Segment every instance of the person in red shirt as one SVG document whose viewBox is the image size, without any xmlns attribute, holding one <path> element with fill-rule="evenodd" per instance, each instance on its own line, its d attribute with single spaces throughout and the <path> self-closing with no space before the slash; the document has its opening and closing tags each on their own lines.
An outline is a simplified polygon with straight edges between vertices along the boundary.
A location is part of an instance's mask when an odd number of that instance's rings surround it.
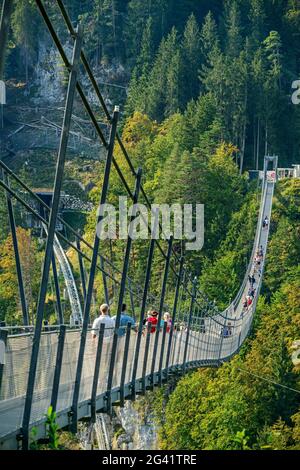
<svg viewBox="0 0 300 470">
<path fill-rule="evenodd" d="M 154 333 L 156 331 L 156 327 L 158 322 L 158 315 L 159 315 L 157 311 L 153 310 L 151 311 L 150 312 L 149 310 L 146 324 L 147 326 L 150 322 L 151 324 L 151 328 L 150 333 Z"/>
</svg>

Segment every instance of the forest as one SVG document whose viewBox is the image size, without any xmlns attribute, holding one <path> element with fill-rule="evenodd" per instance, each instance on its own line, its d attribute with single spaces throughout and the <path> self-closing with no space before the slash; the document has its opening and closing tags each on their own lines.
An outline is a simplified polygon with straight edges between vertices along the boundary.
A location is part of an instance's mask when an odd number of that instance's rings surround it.
<svg viewBox="0 0 300 470">
<path fill-rule="evenodd" d="M 220 309 L 225 308 L 239 289 L 252 248 L 259 203 L 259 188 L 256 180 L 249 180 L 249 170 L 262 170 L 264 155 L 279 155 L 279 167 L 289 167 L 300 162 L 300 108 L 291 102 L 292 82 L 300 78 L 299 38 L 300 34 L 300 0 L 64 0 L 65 5 L 74 23 L 81 22 L 84 28 L 84 48 L 94 69 L 121 64 L 125 71 L 126 96 L 120 94 L 122 137 L 134 166 L 143 168 L 143 184 L 151 203 L 200 203 L 205 205 L 205 242 L 202 251 L 186 253 L 188 268 L 198 277 L 200 287 Z M 159 430 L 160 449 L 255 450 L 300 449 L 299 371 L 291 361 L 292 343 L 299 339 L 300 319 L 300 179 L 280 181 L 276 189 L 263 291 L 258 306 L 252 333 L 238 355 L 218 369 L 200 369 L 183 377 L 172 391 L 155 391 L 155 413 Z M 0 72 L 5 80 L 26 84 L 20 91 L 16 88 L 9 89 L 10 96 L 22 92 L 27 103 L 31 103 L 31 89 L 26 87 L 34 79 L 41 46 L 52 47 L 33 0 L 17 0 L 12 8 L 4 68 Z M 5 196 L 0 191 L 0 320 L 12 324 L 22 321 L 12 241 L 7 217 Z M 85 156 L 69 154 L 66 168 L 66 180 L 76 179 L 93 184 L 86 193 L 65 182 L 65 190 L 93 203 L 94 210 L 69 220 L 91 243 L 94 235 L 97 202 L 102 185 L 104 162 L 94 160 L 84 175 L 79 168 L 92 162 Z M 30 317 L 34 323 L 43 247 L 27 226 L 21 208 L 16 204 L 17 233 Z M 24 149 L 12 162 L 13 170 L 31 187 L 51 186 L 54 180 L 56 152 Z M 136 242 L 129 274 L 136 283 L 143 282 L 148 249 L 142 243 Z M 68 40 L 55 2 L 44 0 L 63 42 Z M 164 264 L 158 255 L 154 258 L 155 274 L 151 282 L 151 292 L 158 295 Z M 112 171 L 108 200 L 114 203 L 123 191 L 117 172 Z M 55 323 L 55 297 L 49 285 L 45 314 L 50 323 Z M 135 181 L 118 147 L 115 157 L 131 188 Z M 112 247 L 114 263 L 121 268 L 125 244 L 120 241 Z M 80 276 L 78 261 L 73 250 L 67 250 L 77 280 Z M 96 304 L 101 303 L 104 293 L 99 273 L 96 279 Z M 171 301 L 175 285 L 171 279 L 166 301 Z M 104 255 L 112 256 L 111 246 L 107 242 L 103 245 Z M 47 163 L 47 169 L 43 169 L 43 157 Z"/>
<path fill-rule="evenodd" d="M 67 0 L 65 4 L 73 20 L 80 20 L 85 30 L 85 47 L 90 59 L 94 64 L 116 62 L 122 63 L 131 77 L 125 109 L 125 116 L 129 116 L 136 110 L 161 123 L 178 111 L 186 119 L 192 118 L 194 131 L 202 134 L 205 129 L 238 147 L 237 160 L 240 170 L 258 168 L 263 154 L 279 154 L 281 167 L 296 162 L 299 143 L 299 109 L 291 104 L 291 83 L 298 79 L 299 63 L 297 48 L 300 25 L 298 0 L 237 0 L 233 1 L 153 0 Z M 27 80 L 34 71 L 34 65 L 39 53 L 39 44 L 44 34 L 42 22 L 32 0 L 18 0 L 12 13 L 12 33 L 10 38 L 7 68 L 14 76 Z M 46 5 L 60 28 L 62 39 L 65 34 L 55 2 L 45 1 Z M 205 128 L 197 128 L 197 122 L 204 113 L 206 117 Z M 199 144 L 197 138 L 188 143 L 190 148 Z"/>
</svg>

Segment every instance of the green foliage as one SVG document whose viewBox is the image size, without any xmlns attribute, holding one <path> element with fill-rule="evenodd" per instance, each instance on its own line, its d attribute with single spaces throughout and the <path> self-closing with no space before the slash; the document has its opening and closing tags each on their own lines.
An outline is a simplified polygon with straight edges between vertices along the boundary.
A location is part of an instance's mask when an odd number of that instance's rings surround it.
<svg viewBox="0 0 300 470">
<path fill-rule="evenodd" d="M 53 411 L 52 406 L 50 406 L 47 411 L 46 418 L 46 430 L 47 436 L 49 439 L 49 444 L 51 449 L 56 450 L 59 448 L 59 436 L 58 432 L 59 428 L 56 422 L 56 418 L 57 416 L 55 411 Z"/>
<path fill-rule="evenodd" d="M 20 303 L 13 245 L 11 233 L 0 245 L 0 319 L 5 321 L 9 324 L 22 324 L 22 315 Z M 34 313 L 36 298 L 39 286 L 40 267 L 40 256 L 38 252 L 37 243 L 35 239 L 31 238 L 30 232 L 21 228 L 17 228 L 17 237 L 23 276 L 25 294 L 31 320 Z"/>
<path fill-rule="evenodd" d="M 238 431 L 235 438 L 233 438 L 232 442 L 237 445 L 237 450 L 250 450 L 250 448 L 248 445 L 249 438 L 247 437 L 245 428 L 241 431 Z"/>
<path fill-rule="evenodd" d="M 219 128 L 215 119 L 215 105 L 212 96 L 207 95 L 196 102 L 191 102 L 185 114 L 175 113 L 159 125 L 144 114 L 136 112 L 125 123 L 123 130 L 123 139 L 135 168 L 143 167 L 143 186 L 151 202 L 171 205 L 175 203 L 188 204 L 202 203 L 205 207 L 205 246 L 202 252 L 188 253 L 187 256 L 192 268 L 197 274 L 201 272 L 204 256 L 211 257 L 223 239 L 232 216 L 241 206 L 247 187 L 245 176 L 240 176 L 234 160 L 237 148 L 224 142 L 219 142 L 216 135 Z M 111 175 L 109 201 L 118 206 L 118 197 L 126 193 L 117 173 L 113 170 Z M 138 280 L 138 273 L 143 273 L 147 254 L 145 246 L 136 244 L 135 268 L 132 275 Z M 116 148 L 115 157 L 130 187 L 134 188 L 134 180 L 130 169 L 119 148 Z M 95 222 L 95 214 L 91 212 L 86 228 L 87 237 L 91 240 Z M 123 251 L 123 247 L 119 242 L 117 260 Z M 191 131 L 193 111 L 196 116 L 192 133 Z M 92 191 L 98 196 L 99 192 L 96 188 Z M 159 274 L 162 267 L 157 267 Z"/>
<path fill-rule="evenodd" d="M 201 56 L 199 53 L 200 45 L 200 33 L 198 23 L 193 13 L 187 21 L 183 36 L 182 47 L 182 55 L 184 59 L 182 64 L 183 70 L 183 75 L 184 79 L 181 83 L 181 94 L 183 95 L 184 103 L 188 102 L 199 94 L 200 82 L 199 84 L 198 74 L 200 66 Z"/>
<path fill-rule="evenodd" d="M 200 279 L 200 283 L 205 292 L 213 299 L 217 301 L 219 308 L 225 308 L 237 292 L 241 284 L 248 261 L 251 254 L 255 231 L 258 210 L 257 195 L 250 192 L 240 210 L 234 213 L 231 219 L 227 229 L 226 239 L 221 243 L 220 247 L 216 250 L 217 254 L 213 263 L 208 259 L 205 261 L 203 273 Z"/>
<path fill-rule="evenodd" d="M 296 202 L 299 200 L 300 184 L 299 180 L 282 181 L 277 187 L 275 198 L 275 212 L 273 218 L 272 229 L 275 232 L 269 245 L 269 251 L 267 263 L 267 271 L 265 281 L 268 294 L 277 290 L 282 282 L 291 278 L 295 264 L 295 260 L 299 259 L 300 254 L 299 229 L 299 204 Z"/>
<path fill-rule="evenodd" d="M 161 427 L 161 447 L 169 449 L 262 449 L 296 449 L 300 447 L 299 432 L 299 395 L 293 390 L 300 390 L 299 372 L 293 365 L 291 358 L 291 344 L 299 338 L 300 316 L 300 273 L 298 263 L 299 255 L 287 256 L 286 251 L 293 253 L 295 237 L 300 225 L 299 219 L 295 222 L 295 213 L 289 209 L 289 201 L 293 204 L 294 198 L 300 195 L 299 187 L 293 181 L 287 181 L 279 185 L 276 195 L 277 201 L 274 208 L 270 249 L 267 256 L 266 285 L 271 285 L 272 293 L 269 302 L 259 299 L 253 333 L 244 346 L 240 354 L 217 370 L 200 370 L 182 379 L 170 397 L 166 407 L 165 420 Z M 203 282 L 207 279 L 204 291 L 208 289 L 210 284 L 218 284 L 218 292 L 226 292 L 228 281 L 232 278 L 223 277 L 219 274 L 224 258 L 248 245 L 242 236 L 234 239 L 233 235 L 245 216 L 245 207 L 241 208 L 240 214 L 235 214 L 229 228 L 228 237 L 220 247 L 220 258 L 216 259 L 215 266 L 204 269 Z M 291 235 L 284 240 L 281 218 L 286 229 L 289 223 Z M 255 215 L 256 205 L 253 197 L 251 213 L 249 220 Z M 287 270 L 283 269 L 285 265 L 281 259 L 286 260 Z M 275 384 L 282 384 L 290 389 L 281 387 Z M 275 272 L 276 283 L 272 280 Z M 282 268 L 277 270 L 277 262 Z M 286 198 L 286 205 L 281 203 Z"/>
<path fill-rule="evenodd" d="M 292 429 L 281 419 L 280 419 L 272 425 L 264 428 L 259 434 L 257 443 L 258 447 L 262 450 L 285 450 L 291 445 L 292 441 Z"/>
<path fill-rule="evenodd" d="M 1 188 L 0 197 L 0 224 L 1 228 L 0 235 L 0 243 L 4 241 L 4 240 L 7 236 L 9 231 L 9 227 L 7 210 L 7 206 L 5 198 L 5 194 L 3 190 Z"/>
<path fill-rule="evenodd" d="M 129 89 L 128 114 L 136 110 L 146 112 L 150 117 L 160 121 L 174 112 L 184 110 L 191 100 L 195 101 L 209 93 L 214 97 L 217 108 L 217 116 L 222 128 L 222 137 L 239 147 L 240 169 L 253 167 L 253 153 L 260 163 L 265 148 L 271 153 L 277 153 L 283 163 L 297 160 L 297 146 L 299 135 L 299 126 L 295 126 L 295 118 L 296 110 L 291 109 L 286 99 L 293 76 L 297 76 L 296 54 L 294 46 L 294 39 L 297 35 L 297 28 L 293 28 L 299 16 L 298 8 L 293 1 L 285 7 L 283 2 L 263 2 L 259 0 L 244 1 L 224 2 L 221 21 L 216 22 L 217 16 L 211 11 L 199 20 L 199 16 L 189 15 L 184 30 L 176 28 L 163 35 L 155 57 L 151 53 L 151 60 L 145 59 L 146 69 L 134 71 Z M 284 22 L 276 21 L 281 15 L 285 18 Z M 288 115 L 288 120 L 282 120 L 281 115 Z M 143 46 L 140 58 L 145 57 Z M 286 139 L 287 134 L 292 137 Z"/>
<path fill-rule="evenodd" d="M 37 437 L 37 429 L 36 427 L 32 427 L 30 433 L 30 450 L 38 450 L 38 444 L 36 439 Z"/>
</svg>

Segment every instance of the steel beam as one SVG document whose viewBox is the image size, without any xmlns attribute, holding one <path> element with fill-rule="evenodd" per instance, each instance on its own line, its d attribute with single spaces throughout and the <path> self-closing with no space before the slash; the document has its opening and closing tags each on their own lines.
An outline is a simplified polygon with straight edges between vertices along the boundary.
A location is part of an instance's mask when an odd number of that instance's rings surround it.
<svg viewBox="0 0 300 470">
<path fill-rule="evenodd" d="M 59 325 L 63 325 L 64 321 L 60 295 L 60 290 L 59 286 L 58 275 L 56 266 L 56 262 L 54 252 L 52 255 L 52 269 L 54 281 L 55 291 L 56 295 L 56 299 L 58 315 L 58 323 Z"/>
<path fill-rule="evenodd" d="M 108 306 L 109 304 L 109 295 L 108 291 L 107 280 L 105 271 L 104 266 L 104 261 L 102 255 L 100 258 L 100 265 L 102 269 L 102 278 L 104 290 L 105 301 Z"/>
<path fill-rule="evenodd" d="M 18 283 L 19 292 L 21 305 L 23 320 L 23 325 L 29 325 L 29 318 L 25 292 L 24 285 L 21 263 L 18 244 L 16 229 L 13 206 L 11 199 L 11 195 L 6 191 L 6 198 L 9 220 L 10 228 L 11 230 L 14 253 L 16 268 Z M 3 179 L 6 180 L 7 185 L 10 186 L 9 181 L 7 176 L 3 171 Z"/>
<path fill-rule="evenodd" d="M 142 300 L 140 314 L 135 351 L 132 376 L 131 381 L 132 400 L 135 400 L 136 396 L 136 379 L 138 364 L 140 357 L 140 349 L 141 341 L 143 330 L 143 323 L 145 315 L 145 311 L 147 302 L 148 292 L 150 280 L 152 266 L 155 243 L 155 240 L 151 238 L 148 256 L 147 264 L 145 281 Z"/>
<path fill-rule="evenodd" d="M 148 323 L 146 331 L 146 338 L 144 355 L 143 364 L 142 376 L 142 380 L 141 393 L 144 395 L 146 392 L 146 375 L 147 367 L 149 352 L 150 338 L 152 325 L 150 324 L 152 323 Z"/>
<path fill-rule="evenodd" d="M 221 359 L 222 349 L 224 338 L 224 329 L 223 327 L 222 334 L 222 336 L 221 337 L 219 350 L 218 357 L 218 363 L 220 366 L 221 362 Z M 227 309 L 226 311 L 224 323 L 224 326 L 225 327 L 227 323 L 228 311 Z"/>
<path fill-rule="evenodd" d="M 119 108 L 116 106 L 114 113 L 110 133 L 109 143 L 107 151 L 107 155 L 104 173 L 104 177 L 102 187 L 102 191 L 100 201 L 100 212 L 97 218 L 97 223 L 92 257 L 85 303 L 83 315 L 83 320 L 79 350 L 76 372 L 72 405 L 71 410 L 71 424 L 70 428 L 71 432 L 76 433 L 77 431 L 78 402 L 79 398 L 80 386 L 83 364 L 85 347 L 90 314 L 91 303 L 93 294 L 94 281 L 96 272 L 98 253 L 99 252 L 100 240 L 97 233 L 100 225 L 103 220 L 104 212 L 103 214 L 104 205 L 106 202 L 112 161 L 119 114 Z"/>
<path fill-rule="evenodd" d="M 0 341 L 3 342 L 5 348 L 6 348 L 8 332 L 7 330 L 2 330 L 1 328 L 0 333 Z M 3 377 L 3 373 L 5 362 L 5 350 L 3 359 L 0 363 L 0 391 L 1 393 L 1 388 Z"/>
<path fill-rule="evenodd" d="M 98 384 L 99 378 L 101 359 L 103 347 L 105 325 L 103 322 L 100 326 L 99 336 L 98 338 L 96 354 L 94 372 L 91 399 L 91 417 L 92 423 L 96 423 L 96 401 Z"/>
<path fill-rule="evenodd" d="M 122 407 L 124 406 L 125 398 L 125 384 L 127 365 L 128 361 L 128 357 L 130 342 L 131 327 L 131 323 L 128 323 L 127 326 L 126 331 L 125 342 L 123 360 L 122 364 L 122 368 L 120 384 L 120 406 Z"/>
<path fill-rule="evenodd" d="M 72 111 L 76 88 L 82 39 L 82 28 L 79 26 L 74 45 L 72 62 L 72 66 L 70 71 L 68 88 L 61 136 L 57 161 L 53 195 L 48 230 L 43 266 L 37 309 L 36 320 L 28 379 L 21 433 L 22 444 L 23 450 L 28 449 L 29 445 L 29 428 L 36 372 L 37 366 L 45 303 L 49 277 L 49 272 L 53 250 L 53 245 L 57 218 L 59 207 L 60 195 L 63 179 L 66 153 L 71 123 Z"/>
<path fill-rule="evenodd" d="M 60 328 L 58 342 L 56 360 L 54 375 L 53 383 L 51 400 L 51 404 L 53 411 L 56 411 L 57 405 L 59 387 L 61 374 L 62 365 L 64 349 L 66 332 L 66 326 L 62 324 L 61 323 Z"/>
<path fill-rule="evenodd" d="M 132 240 L 132 223 L 135 218 L 135 214 L 132 214 L 129 220 L 129 230 L 126 247 L 123 266 L 121 282 L 118 303 L 113 340 L 110 364 L 108 377 L 106 398 L 107 404 L 107 411 L 110 415 L 112 410 L 111 395 L 113 376 L 117 349 L 118 339 L 118 331 L 120 324 L 122 308 L 124 297 L 127 277 L 129 265 L 129 259 L 131 250 Z M 142 170 L 139 168 L 136 179 L 133 201 L 135 205 L 138 201 L 141 183 Z"/>
<path fill-rule="evenodd" d="M 166 361 L 165 365 L 166 371 L 166 377 L 168 380 L 168 372 L 170 357 L 172 343 L 174 328 L 175 323 L 176 319 L 178 302 L 179 294 L 181 283 L 183 271 L 184 259 L 182 256 L 180 260 L 180 265 L 179 272 L 177 280 L 175 294 L 173 307 L 172 318 L 172 326 L 169 333 L 169 337 L 167 353 Z"/>
<path fill-rule="evenodd" d="M 161 347 L 159 365 L 158 376 L 158 380 L 159 386 L 162 386 L 162 369 L 164 353 L 165 349 L 166 337 L 167 326 L 167 322 L 164 322 L 163 330 Z"/>
<path fill-rule="evenodd" d="M 76 243 L 78 256 L 79 267 L 80 271 L 80 276 L 82 288 L 83 296 L 84 302 L 86 298 L 86 284 L 85 273 L 82 255 L 81 254 L 81 248 L 80 241 L 77 237 L 76 239 Z"/>
<path fill-rule="evenodd" d="M 129 278 L 128 281 L 128 285 L 130 301 L 131 309 L 132 313 L 132 317 L 134 318 L 135 321 L 135 312 L 134 299 L 132 289 L 131 282 Z"/>
<path fill-rule="evenodd" d="M 173 237 L 169 237 L 167 254 L 166 258 L 164 272 L 162 285 L 160 301 L 159 312 L 157 326 L 155 334 L 155 339 L 152 358 L 151 373 L 151 387 L 153 390 L 154 384 L 154 376 L 155 366 L 157 355 L 158 346 L 160 330 L 160 326 L 164 304 L 165 295 L 169 271 L 170 260 L 172 249 Z"/>
<path fill-rule="evenodd" d="M 184 355 L 183 360 L 183 373 L 185 373 L 186 367 L 186 361 L 188 348 L 188 344 L 190 331 L 190 327 L 193 313 L 194 309 L 194 305 L 196 294 L 196 285 L 197 279 L 195 278 L 193 282 L 193 286 L 191 299 L 189 315 L 187 329 L 185 341 Z"/>
</svg>

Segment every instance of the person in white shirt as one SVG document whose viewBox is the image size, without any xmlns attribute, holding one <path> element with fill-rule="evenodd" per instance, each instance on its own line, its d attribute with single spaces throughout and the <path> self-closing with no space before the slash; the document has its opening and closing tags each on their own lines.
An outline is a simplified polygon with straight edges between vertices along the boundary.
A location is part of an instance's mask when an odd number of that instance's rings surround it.
<svg viewBox="0 0 300 470">
<path fill-rule="evenodd" d="M 94 320 L 91 333 L 92 333 L 92 338 L 95 339 L 99 336 L 100 325 L 104 323 L 105 324 L 104 337 L 108 337 L 113 335 L 114 332 L 115 322 L 109 315 L 109 306 L 106 304 L 102 304 L 100 307 L 100 313 L 99 317 Z"/>
</svg>

